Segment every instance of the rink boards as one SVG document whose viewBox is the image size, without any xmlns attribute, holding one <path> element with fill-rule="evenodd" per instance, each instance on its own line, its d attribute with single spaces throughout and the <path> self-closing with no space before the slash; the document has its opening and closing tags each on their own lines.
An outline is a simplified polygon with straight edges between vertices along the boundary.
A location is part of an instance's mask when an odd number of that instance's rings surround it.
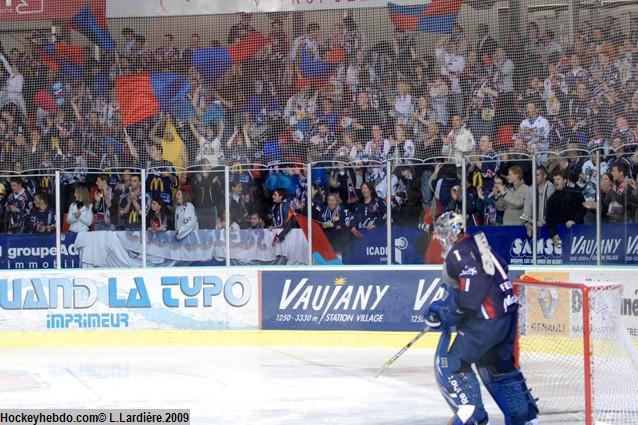
<svg viewBox="0 0 638 425">
<path fill-rule="evenodd" d="M 406 336 L 423 328 L 423 312 L 441 291 L 440 266 L 405 267 L 342 267 L 198 268 L 36 271 L 30 270 L 0 273 L 0 347 L 56 346 L 165 345 L 289 345 L 312 346 L 395 347 L 405 344 Z M 555 269 L 526 267 L 511 269 L 511 280 L 525 272 L 543 279 L 582 282 L 592 279 L 612 280 L 625 286 L 621 313 L 630 334 L 638 342 L 638 286 L 632 268 L 585 268 Z M 554 338 L 569 335 L 570 324 L 564 318 L 553 318 L 546 334 Z M 536 313 L 525 318 L 541 325 L 548 322 L 541 307 L 531 306 Z M 420 346 L 433 348 L 439 336 L 434 333 L 422 339 Z M 571 295 L 565 292 L 557 298 L 556 303 L 573 303 Z"/>
</svg>

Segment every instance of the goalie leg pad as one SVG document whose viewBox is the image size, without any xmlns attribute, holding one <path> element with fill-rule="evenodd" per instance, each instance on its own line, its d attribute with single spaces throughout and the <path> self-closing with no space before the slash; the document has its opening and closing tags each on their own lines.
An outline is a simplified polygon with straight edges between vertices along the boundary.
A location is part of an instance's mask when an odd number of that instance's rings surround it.
<svg viewBox="0 0 638 425">
<path fill-rule="evenodd" d="M 450 338 L 450 331 L 444 331 L 441 336 L 435 357 L 436 381 L 444 398 L 456 415 L 450 423 L 454 425 L 476 425 L 486 423 L 488 418 L 482 400 L 479 380 L 469 364 L 465 364 L 457 357 L 448 353 L 448 349 Z"/>
<path fill-rule="evenodd" d="M 537 423 L 538 408 L 536 402 L 526 384 L 523 374 L 517 369 L 507 373 L 497 374 L 493 373 L 489 368 L 479 364 L 478 369 L 481 379 L 491 395 L 505 416 L 505 425 L 521 425 Z"/>
</svg>

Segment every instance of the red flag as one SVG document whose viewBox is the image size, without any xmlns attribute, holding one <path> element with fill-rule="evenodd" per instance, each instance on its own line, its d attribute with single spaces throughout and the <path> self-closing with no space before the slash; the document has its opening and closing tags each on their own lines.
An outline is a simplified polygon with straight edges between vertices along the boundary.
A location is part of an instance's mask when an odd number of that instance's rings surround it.
<svg viewBox="0 0 638 425">
<path fill-rule="evenodd" d="M 233 64 L 236 63 L 242 62 L 254 56 L 269 42 L 269 38 L 257 31 L 253 31 L 249 35 L 228 47 L 228 53 Z"/>
</svg>

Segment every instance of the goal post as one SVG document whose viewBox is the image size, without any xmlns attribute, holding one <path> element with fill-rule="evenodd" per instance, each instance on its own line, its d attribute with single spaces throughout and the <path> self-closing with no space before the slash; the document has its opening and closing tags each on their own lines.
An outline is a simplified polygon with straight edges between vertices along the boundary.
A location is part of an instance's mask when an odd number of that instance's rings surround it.
<svg viewBox="0 0 638 425">
<path fill-rule="evenodd" d="M 587 425 L 626 424 L 638 424 L 638 355 L 634 344 L 626 330 L 621 315 L 622 285 L 602 282 L 579 283 L 538 280 L 524 276 L 515 282 L 515 290 L 520 300 L 518 331 L 515 352 L 516 360 L 525 375 L 534 396 L 539 398 L 539 408 L 543 416 L 565 423 L 583 423 Z"/>
</svg>

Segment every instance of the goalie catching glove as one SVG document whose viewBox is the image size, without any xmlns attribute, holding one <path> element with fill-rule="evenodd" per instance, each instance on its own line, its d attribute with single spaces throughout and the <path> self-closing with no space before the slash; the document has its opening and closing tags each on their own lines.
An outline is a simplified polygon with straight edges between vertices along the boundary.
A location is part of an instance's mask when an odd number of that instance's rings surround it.
<svg viewBox="0 0 638 425">
<path fill-rule="evenodd" d="M 463 318 L 463 311 L 457 306 L 455 294 L 456 291 L 448 287 L 443 297 L 431 303 L 426 310 L 425 315 L 425 324 L 432 329 L 440 329 L 438 328 L 449 329 L 459 324 Z"/>
</svg>

